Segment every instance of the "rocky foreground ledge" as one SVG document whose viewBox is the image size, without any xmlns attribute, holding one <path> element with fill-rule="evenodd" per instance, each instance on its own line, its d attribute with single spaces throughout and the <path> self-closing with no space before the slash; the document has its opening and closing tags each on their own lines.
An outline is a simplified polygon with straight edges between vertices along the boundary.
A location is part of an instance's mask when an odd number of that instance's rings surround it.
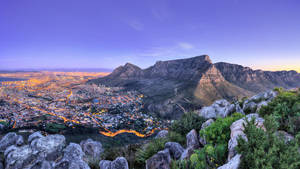
<svg viewBox="0 0 300 169">
<path fill-rule="evenodd" d="M 0 169 L 70 169 L 90 169 L 90 168 L 87 162 L 89 158 L 100 160 L 100 154 L 104 151 L 101 143 L 93 140 L 89 139 L 83 141 L 79 144 L 73 143 L 66 145 L 66 140 L 64 136 L 56 134 L 52 135 L 43 136 L 40 132 L 36 132 L 30 135 L 27 141 L 23 139 L 23 137 L 12 132 L 7 134 L 1 139 L 0 144 L 0 151 L 1 155 L 0 164 Z M 114 162 L 103 160 L 99 164 L 101 169 L 128 169 L 128 165 L 127 161 L 124 157 L 120 157 L 113 161 Z"/>
</svg>

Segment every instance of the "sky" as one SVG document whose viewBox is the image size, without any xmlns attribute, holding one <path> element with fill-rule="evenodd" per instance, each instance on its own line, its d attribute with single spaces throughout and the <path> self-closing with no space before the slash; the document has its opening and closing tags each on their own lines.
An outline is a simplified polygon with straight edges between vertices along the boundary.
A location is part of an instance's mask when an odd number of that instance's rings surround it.
<svg viewBox="0 0 300 169">
<path fill-rule="evenodd" d="M 0 0 L 0 69 L 81 68 L 114 68 L 129 62 L 145 68 L 160 60 L 167 60 L 184 58 L 207 54 L 213 62 L 226 62 L 239 64 L 256 69 L 271 70 L 296 70 L 300 72 L 300 0 L 83 0 Z"/>
</svg>

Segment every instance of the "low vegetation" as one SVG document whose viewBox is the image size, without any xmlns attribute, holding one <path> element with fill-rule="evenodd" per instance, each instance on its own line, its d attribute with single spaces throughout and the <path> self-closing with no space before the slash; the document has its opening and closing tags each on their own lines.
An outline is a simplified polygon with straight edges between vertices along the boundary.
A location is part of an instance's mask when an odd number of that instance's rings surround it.
<svg viewBox="0 0 300 169">
<path fill-rule="evenodd" d="M 279 124 L 279 129 L 282 130 L 286 131 L 291 134 L 295 135 L 300 132 L 300 91 L 286 91 L 281 88 L 277 88 L 276 91 L 278 92 L 278 96 L 266 106 L 262 107 L 259 113 L 262 117 L 264 117 L 268 115 L 270 115 L 274 116 L 276 120 Z"/>
<path fill-rule="evenodd" d="M 167 138 L 160 138 L 151 140 L 151 141 L 142 147 L 137 151 L 136 157 L 136 161 L 140 164 L 145 164 L 145 161 L 151 157 L 159 151 L 164 149 L 165 143 L 170 141 L 173 142 L 177 142 L 181 144 L 181 145 L 185 145 L 186 139 L 186 134 L 192 130 L 192 129 L 196 129 L 200 131 L 202 123 L 205 122 L 205 119 L 192 112 L 191 112 L 184 114 L 181 118 L 173 123 L 170 127 L 169 132 Z"/>
<path fill-rule="evenodd" d="M 247 169 L 259 169 L 263 168 L 270 169 L 274 168 L 281 169 L 296 169 L 300 168 L 300 155 L 298 151 L 299 146 L 295 141 L 291 141 L 286 143 L 283 138 L 278 137 L 275 132 L 278 130 L 279 124 L 274 116 L 270 115 L 271 116 L 266 116 L 264 125 L 266 129 L 266 131 L 260 128 L 257 128 L 255 124 L 255 120 L 253 119 L 244 126 L 245 127 L 244 131 L 249 141 L 246 141 L 240 137 L 238 141 L 238 146 L 237 150 L 242 156 L 240 168 Z"/>
</svg>

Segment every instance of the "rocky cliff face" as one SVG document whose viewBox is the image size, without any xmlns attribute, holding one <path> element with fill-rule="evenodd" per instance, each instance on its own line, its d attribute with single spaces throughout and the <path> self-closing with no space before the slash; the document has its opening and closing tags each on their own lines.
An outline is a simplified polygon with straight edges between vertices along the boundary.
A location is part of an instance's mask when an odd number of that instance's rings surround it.
<svg viewBox="0 0 300 169">
<path fill-rule="evenodd" d="M 196 109 L 204 105 L 209 105 L 215 100 L 224 98 L 230 100 L 232 100 L 237 97 L 250 96 L 256 93 L 277 87 L 293 88 L 300 86 L 300 74 L 294 71 L 282 71 L 274 72 L 258 70 L 253 70 L 249 68 L 234 64 L 225 63 L 224 62 L 213 64 L 207 54 L 186 59 L 182 59 L 166 61 L 159 61 L 154 65 L 146 69 L 142 69 L 129 63 L 116 69 L 109 75 L 105 77 L 89 81 L 88 83 L 98 83 L 110 86 L 122 86 L 129 90 L 133 89 L 142 93 L 146 96 L 145 105 L 148 110 L 157 114 L 163 117 L 172 118 L 179 117 L 184 111 L 188 111 L 192 109 Z"/>
<path fill-rule="evenodd" d="M 240 65 L 232 64 L 222 62 L 214 64 L 216 65 L 216 66 L 220 71 L 226 80 L 242 88 L 256 93 L 276 87 L 281 87 L 290 88 L 299 87 L 300 83 L 300 74 L 295 71 L 276 71 L 276 72 L 257 70 L 252 70 L 252 69 L 248 67 L 244 67 Z"/>
</svg>

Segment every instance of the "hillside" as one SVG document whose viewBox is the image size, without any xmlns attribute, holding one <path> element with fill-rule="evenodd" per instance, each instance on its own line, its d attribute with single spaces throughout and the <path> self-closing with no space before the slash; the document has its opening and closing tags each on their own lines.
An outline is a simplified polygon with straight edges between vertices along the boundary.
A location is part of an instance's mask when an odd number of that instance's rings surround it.
<svg viewBox="0 0 300 169">
<path fill-rule="evenodd" d="M 215 100 L 223 98 L 233 100 L 238 97 L 250 96 L 255 94 L 278 86 L 288 88 L 300 87 L 300 74 L 294 71 L 280 71 L 274 72 L 258 70 L 253 70 L 249 68 L 234 64 L 224 63 L 212 63 L 208 55 L 202 55 L 191 58 L 157 62 L 152 66 L 146 69 L 142 69 L 135 65 L 128 63 L 115 69 L 110 75 L 89 81 L 89 83 L 103 84 L 109 86 L 121 86 L 128 90 L 133 89 L 145 94 L 145 106 L 149 112 L 155 113 L 165 118 L 177 118 L 185 111 L 197 109 L 205 105 L 209 105 Z"/>
</svg>

